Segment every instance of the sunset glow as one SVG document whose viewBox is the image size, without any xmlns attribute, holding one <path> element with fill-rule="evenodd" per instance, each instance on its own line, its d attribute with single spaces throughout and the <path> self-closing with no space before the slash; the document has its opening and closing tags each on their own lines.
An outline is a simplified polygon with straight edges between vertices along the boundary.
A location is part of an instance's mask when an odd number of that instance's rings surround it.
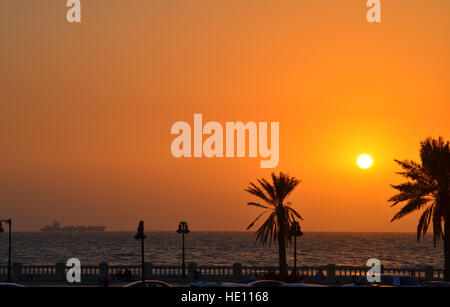
<svg viewBox="0 0 450 307">
<path fill-rule="evenodd" d="M 33 231 L 56 220 L 63 225 L 107 225 L 109 230 L 134 230 L 138 218 L 146 221 L 147 230 L 172 230 L 180 217 L 198 230 L 243 230 L 256 211 L 245 206 L 249 198 L 242 190 L 250 181 L 283 171 L 303 181 L 289 200 L 305 219 L 301 226 L 308 231 L 348 231 L 405 232 L 417 230 L 417 217 L 408 217 L 395 223 L 390 222 L 395 211 L 386 201 L 393 193 L 390 185 L 399 181 L 395 159 L 418 159 L 418 144 L 427 136 L 450 136 L 450 74 L 450 1 L 385 1 L 381 23 L 367 23 L 364 0 L 278 1 L 175 0 L 165 1 L 128 1 L 108 0 L 84 1 L 82 23 L 67 23 L 65 1 L 2 0 L 2 27 L 0 59 L 0 208 L 3 216 L 13 216 L 17 231 Z M 234 157 L 227 155 L 226 122 L 258 123 L 254 141 L 239 152 L 236 142 Z M 180 159 L 172 153 L 172 142 L 183 133 L 171 134 L 171 127 L 177 122 L 185 122 L 190 126 L 189 149 Z M 212 145 L 212 131 L 195 125 L 194 114 L 202 114 L 203 123 L 216 122 L 218 147 Z M 267 123 L 267 138 L 260 137 L 259 123 Z M 279 137 L 279 145 L 271 152 L 271 135 Z M 272 134 L 271 123 L 279 123 L 279 132 Z M 261 161 L 272 161 L 269 168 L 261 168 Z M 260 145 L 259 139 L 267 139 L 267 144 Z"/>
</svg>

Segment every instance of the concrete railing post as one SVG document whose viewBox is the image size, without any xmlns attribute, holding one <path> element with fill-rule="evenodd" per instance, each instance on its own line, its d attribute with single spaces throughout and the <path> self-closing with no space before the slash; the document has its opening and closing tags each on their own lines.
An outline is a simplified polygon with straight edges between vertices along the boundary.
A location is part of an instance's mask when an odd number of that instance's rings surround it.
<svg viewBox="0 0 450 307">
<path fill-rule="evenodd" d="M 336 282 L 336 265 L 334 264 L 328 264 L 326 267 L 327 275 L 327 279 L 326 279 L 328 284 L 335 284 Z"/>
<path fill-rule="evenodd" d="M 434 279 L 434 270 L 432 266 L 426 266 L 425 269 L 425 279 L 426 281 L 430 281 Z"/>
<path fill-rule="evenodd" d="M 194 262 L 190 262 L 190 264 L 189 262 L 187 266 L 188 272 L 188 277 L 193 278 L 195 279 L 197 274 L 196 275 L 197 268 L 197 264 Z"/>
<path fill-rule="evenodd" d="M 108 276 L 109 266 L 107 262 L 101 262 L 99 265 L 99 277 L 103 279 L 107 278 Z"/>
<path fill-rule="evenodd" d="M 152 262 L 145 262 L 144 269 L 145 267 L 145 279 L 152 279 Z"/>
<path fill-rule="evenodd" d="M 22 264 L 17 262 L 15 263 L 13 263 L 11 269 L 11 276 L 13 281 L 18 281 L 22 280 Z"/>
<path fill-rule="evenodd" d="M 55 264 L 55 276 L 56 280 L 63 281 L 65 281 L 66 280 L 66 276 L 65 272 L 66 264 L 62 262 L 59 262 Z"/>
<path fill-rule="evenodd" d="M 240 263 L 234 263 L 233 266 L 233 279 L 237 281 L 241 281 L 242 279 L 242 264 Z"/>
</svg>

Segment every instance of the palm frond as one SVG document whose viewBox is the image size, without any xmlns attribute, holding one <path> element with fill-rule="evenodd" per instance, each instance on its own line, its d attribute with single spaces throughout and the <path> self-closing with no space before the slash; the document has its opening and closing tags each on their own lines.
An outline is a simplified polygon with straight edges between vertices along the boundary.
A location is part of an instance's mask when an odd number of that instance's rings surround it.
<svg viewBox="0 0 450 307">
<path fill-rule="evenodd" d="M 288 211 L 294 215 L 301 220 L 303 220 L 302 216 L 294 209 L 290 207 L 287 207 Z"/>
<path fill-rule="evenodd" d="M 276 201 L 277 197 L 276 193 L 275 192 L 274 188 L 268 181 L 263 178 L 262 179 L 258 179 L 257 181 L 266 192 L 269 196 L 269 197 L 272 201 Z"/>
<path fill-rule="evenodd" d="M 408 182 L 398 185 L 390 185 L 392 187 L 400 192 L 389 199 L 388 201 L 394 203 L 390 206 L 394 206 L 402 202 L 426 196 L 433 193 L 433 188 L 418 182 Z"/>
<path fill-rule="evenodd" d="M 267 203 L 271 203 L 272 201 L 271 197 L 267 195 L 262 191 L 260 187 L 257 187 L 254 183 L 250 183 L 250 187 L 246 188 L 244 191 L 245 191 L 267 202 Z"/>
<path fill-rule="evenodd" d="M 429 225 L 432 215 L 434 205 L 432 205 L 425 209 L 419 221 L 417 229 L 417 240 L 419 241 L 421 237 L 423 237 L 426 235 Z"/>
<path fill-rule="evenodd" d="M 272 212 L 265 222 L 264 222 L 256 232 L 256 241 L 258 241 L 265 245 L 268 243 L 270 247 L 272 242 L 276 242 L 277 236 L 276 237 L 277 231 L 276 215 L 275 212 Z"/>
<path fill-rule="evenodd" d="M 422 207 L 424 205 L 430 201 L 430 199 L 426 198 L 418 197 L 420 198 L 412 199 L 392 218 L 391 222 L 401 218 L 406 215 L 416 210 L 420 210 Z"/>
<path fill-rule="evenodd" d="M 269 209 L 269 207 L 261 204 L 260 203 L 252 202 L 248 202 L 247 205 L 252 206 L 254 206 L 265 209 Z"/>
<path fill-rule="evenodd" d="M 443 238 L 444 233 L 442 227 L 442 221 L 443 217 L 440 211 L 439 204 L 436 204 L 433 208 L 433 214 L 432 218 L 433 224 L 433 238 L 434 246 L 436 247 L 438 241 Z"/>
<path fill-rule="evenodd" d="M 261 217 L 270 210 L 267 210 L 258 215 L 256 219 L 251 223 L 249 225 L 247 228 L 248 231 L 259 219 Z"/>
<path fill-rule="evenodd" d="M 423 169 L 438 182 L 447 181 L 450 171 L 450 146 L 449 142 L 444 140 L 444 138 L 440 137 L 436 139 L 428 138 L 421 143 L 420 157 Z"/>
<path fill-rule="evenodd" d="M 301 181 L 297 180 L 295 177 L 291 177 L 288 175 L 281 172 L 278 177 L 274 174 L 276 173 L 272 173 L 272 178 L 273 184 L 278 200 L 285 200 L 289 195 Z"/>
</svg>

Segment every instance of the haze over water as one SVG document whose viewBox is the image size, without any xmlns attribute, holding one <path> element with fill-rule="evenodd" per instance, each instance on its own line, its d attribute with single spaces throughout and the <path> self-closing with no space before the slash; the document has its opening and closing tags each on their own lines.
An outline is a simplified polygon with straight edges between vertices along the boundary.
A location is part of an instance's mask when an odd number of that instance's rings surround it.
<svg viewBox="0 0 450 307">
<path fill-rule="evenodd" d="M 367 259 L 374 257 L 380 259 L 385 267 L 421 267 L 428 265 L 443 268 L 443 252 L 441 246 L 433 247 L 432 236 L 427 236 L 425 240 L 417 243 L 415 233 L 321 233 L 307 233 L 298 240 L 298 265 L 325 265 L 331 262 L 340 265 L 365 266 Z M 82 265 L 95 264 L 105 261 L 111 264 L 140 264 L 140 245 L 133 239 L 134 233 L 130 232 L 80 233 L 49 233 L 27 232 L 13 234 L 13 261 L 28 265 L 49 264 L 53 265 L 57 262 L 64 262 L 73 257 L 79 258 Z M 275 266 L 278 262 L 276 244 L 270 248 L 254 243 L 254 234 L 250 232 L 192 232 L 186 236 L 186 262 L 195 262 L 199 265 L 231 265 L 239 261 L 242 265 L 266 266 Z M 156 265 L 179 265 L 181 256 L 181 236 L 175 232 L 147 232 L 145 260 Z M 7 236 L 0 236 L 0 262 L 3 266 L 7 260 Z M 293 251 L 291 247 L 288 251 L 288 264 L 293 266 Z"/>
</svg>

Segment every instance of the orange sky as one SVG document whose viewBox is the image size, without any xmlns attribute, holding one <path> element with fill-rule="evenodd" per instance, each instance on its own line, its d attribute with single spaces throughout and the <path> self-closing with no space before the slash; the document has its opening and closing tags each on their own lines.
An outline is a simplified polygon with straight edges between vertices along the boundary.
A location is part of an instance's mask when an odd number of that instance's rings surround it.
<svg viewBox="0 0 450 307">
<path fill-rule="evenodd" d="M 394 211 L 386 201 L 393 193 L 388 184 L 400 182 L 393 159 L 418 158 L 418 143 L 427 136 L 450 136 L 449 106 L 450 2 L 446 0 L 382 0 L 382 24 L 368 24 L 365 19 L 365 0 L 323 0 L 311 1 L 289 0 L 156 0 L 82 0 L 82 24 L 69 24 L 65 19 L 65 1 L 2 0 L 0 10 L 0 216 L 14 218 L 16 230 L 34 230 L 55 220 L 65 224 L 106 224 L 109 230 L 133 230 L 139 219 L 145 219 L 147 230 L 175 230 L 179 221 L 186 218 L 192 230 L 243 230 L 259 211 L 244 204 L 253 199 L 243 191 L 249 181 L 270 175 L 271 170 L 260 168 L 259 159 L 175 159 L 170 153 L 170 126 L 177 121 L 193 122 L 193 113 L 202 113 L 205 121 L 280 121 L 280 162 L 275 171 L 285 171 L 304 181 L 292 196 L 294 207 L 304 216 L 303 231 L 416 231 L 417 214 L 390 224 Z M 364 153 L 371 154 L 375 163 L 371 169 L 363 171 L 356 166 L 357 156 Z"/>
</svg>

